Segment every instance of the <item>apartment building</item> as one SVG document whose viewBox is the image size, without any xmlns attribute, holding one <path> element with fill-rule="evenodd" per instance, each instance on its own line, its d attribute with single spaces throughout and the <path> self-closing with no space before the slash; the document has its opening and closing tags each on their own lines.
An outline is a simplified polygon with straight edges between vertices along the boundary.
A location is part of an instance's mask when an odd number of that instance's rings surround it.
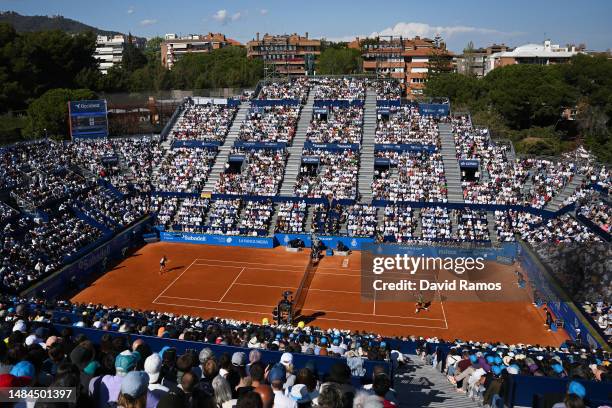
<svg viewBox="0 0 612 408">
<path fill-rule="evenodd" d="M 101 73 L 106 74 L 110 68 L 116 65 L 121 65 L 123 51 L 126 41 L 125 35 L 115 35 L 113 36 L 97 35 L 96 46 L 94 53 L 94 58 L 98 60 L 98 66 Z"/>
<path fill-rule="evenodd" d="M 456 57 L 455 62 L 457 72 L 466 75 L 471 75 L 480 78 L 484 76 L 486 72 L 487 58 L 493 54 L 510 51 L 514 49 L 503 44 L 493 44 L 485 48 L 464 49 L 464 53 Z"/>
<path fill-rule="evenodd" d="M 178 36 L 175 34 L 166 34 L 164 40 L 161 44 L 161 64 L 170 70 L 178 60 L 183 56 L 189 53 L 208 53 L 214 50 L 229 46 L 241 46 L 241 43 L 220 33 L 209 33 L 205 35 L 194 35 Z"/>
<path fill-rule="evenodd" d="M 357 38 L 349 44 L 349 48 L 360 49 L 362 53 L 364 72 L 398 79 L 406 91 L 407 98 L 416 97 L 423 94 L 426 78 L 432 66 L 432 62 L 436 58 L 438 69 L 453 70 L 453 54 L 447 50 L 446 45 L 439 37 L 434 39 L 424 38 L 417 36 L 411 39 L 394 36 L 383 36 L 376 38 L 367 38 L 363 39 Z"/>
<path fill-rule="evenodd" d="M 315 59 L 321 54 L 321 40 L 309 38 L 307 31 L 303 37 L 295 33 L 288 35 L 273 35 L 266 33 L 260 39 L 260 34 L 256 32 L 256 37 L 247 43 L 247 54 L 248 58 L 258 58 L 263 60 L 266 65 L 273 69 L 275 74 L 284 75 L 302 75 L 313 72 Z"/>
<path fill-rule="evenodd" d="M 575 46 L 570 46 L 562 47 L 552 43 L 549 39 L 540 44 L 533 43 L 520 46 L 511 51 L 496 52 L 486 57 L 485 75 L 495 69 L 499 67 L 516 64 L 528 64 L 547 65 L 568 63 L 572 57 L 585 51 L 576 48 Z"/>
</svg>

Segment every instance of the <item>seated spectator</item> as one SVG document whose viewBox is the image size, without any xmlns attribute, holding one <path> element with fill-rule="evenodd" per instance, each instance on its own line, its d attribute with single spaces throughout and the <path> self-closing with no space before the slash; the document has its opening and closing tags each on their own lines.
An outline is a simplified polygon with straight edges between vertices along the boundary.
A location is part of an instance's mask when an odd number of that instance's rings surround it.
<svg viewBox="0 0 612 408">
<path fill-rule="evenodd" d="M 278 142 L 291 143 L 295 133 L 300 112 L 300 107 L 288 106 L 268 106 L 254 108 L 248 113 L 246 118 L 241 125 L 238 137 L 240 140 L 252 142 Z"/>
<path fill-rule="evenodd" d="M 238 108 L 225 105 L 208 103 L 200 105 L 189 105 L 174 125 L 170 134 L 170 139 L 185 140 L 198 140 L 223 142 L 228 132 Z"/>
</svg>

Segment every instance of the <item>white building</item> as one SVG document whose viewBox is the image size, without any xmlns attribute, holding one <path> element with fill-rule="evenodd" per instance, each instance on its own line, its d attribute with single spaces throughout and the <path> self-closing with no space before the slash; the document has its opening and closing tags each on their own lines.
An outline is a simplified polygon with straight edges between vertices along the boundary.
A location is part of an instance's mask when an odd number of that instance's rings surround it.
<svg viewBox="0 0 612 408">
<path fill-rule="evenodd" d="M 98 60 L 101 73 L 106 74 L 110 68 L 116 65 L 121 64 L 123 51 L 126 40 L 123 35 L 105 36 L 97 35 L 96 48 L 93 56 Z"/>
<path fill-rule="evenodd" d="M 547 40 L 540 44 L 533 43 L 520 46 L 511 51 L 507 51 L 494 53 L 488 56 L 486 60 L 485 75 L 496 68 L 516 64 L 530 64 L 545 65 L 565 63 L 569 62 L 572 57 L 580 53 L 575 47 L 561 47 L 555 44 L 551 44 L 551 40 Z"/>
</svg>

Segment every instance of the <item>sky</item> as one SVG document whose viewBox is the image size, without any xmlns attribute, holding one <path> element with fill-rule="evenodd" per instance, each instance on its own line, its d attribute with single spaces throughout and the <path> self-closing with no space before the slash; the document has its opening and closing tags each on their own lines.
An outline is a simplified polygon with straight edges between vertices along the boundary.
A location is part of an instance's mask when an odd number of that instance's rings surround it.
<svg viewBox="0 0 612 408">
<path fill-rule="evenodd" d="M 241 42 L 254 38 L 256 32 L 277 34 L 309 32 L 310 37 L 345 41 L 360 37 L 377 35 L 428 36 L 442 35 L 451 51 L 461 51 L 471 40 L 476 47 L 499 43 L 515 46 L 551 39 L 554 44 L 586 44 L 589 50 L 606 50 L 612 48 L 612 0 L 505 0 L 439 0 L 435 1 L 389 0 L 364 1 L 360 0 L 295 1 L 261 0 L 256 1 L 240 0 L 95 0 L 0 0 L 0 11 L 12 10 L 25 15 L 62 15 L 99 28 L 149 37 L 168 33 L 193 34 L 220 32 Z"/>
</svg>

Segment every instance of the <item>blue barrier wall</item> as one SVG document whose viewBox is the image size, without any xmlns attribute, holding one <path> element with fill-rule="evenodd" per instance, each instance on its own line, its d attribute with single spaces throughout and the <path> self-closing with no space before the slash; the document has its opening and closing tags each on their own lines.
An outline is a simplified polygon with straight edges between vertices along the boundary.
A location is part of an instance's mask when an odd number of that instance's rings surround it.
<svg viewBox="0 0 612 408">
<path fill-rule="evenodd" d="M 345 245 L 352 250 L 362 250 L 365 245 L 374 243 L 374 238 L 362 237 L 353 237 L 337 236 L 317 235 L 317 238 L 327 247 L 335 250 L 339 242 L 341 242 Z"/>
<path fill-rule="evenodd" d="M 348 143 L 316 143 L 309 141 L 305 141 L 303 148 L 306 149 L 318 150 L 333 151 L 342 151 L 347 150 L 358 151 L 360 146 L 359 144 L 355 143 L 354 144 Z"/>
<path fill-rule="evenodd" d="M 274 248 L 274 239 L 267 237 L 230 236 L 225 235 L 203 234 L 180 232 L 174 232 L 162 231 L 160 234 L 160 240 L 168 242 L 189 243 L 194 243 L 211 245 L 232 246 L 259 248 Z"/>
<path fill-rule="evenodd" d="M 411 143 L 413 144 L 375 144 L 374 151 L 396 151 L 400 152 L 409 151 L 427 151 L 432 153 L 437 151 L 437 146 L 428 144 Z"/>
<path fill-rule="evenodd" d="M 130 343 L 139 338 L 144 340 L 151 348 L 153 352 L 159 352 L 164 346 L 174 347 L 177 351 L 177 355 L 181 355 L 187 350 L 192 349 L 199 353 L 201 349 L 208 347 L 218 356 L 226 352 L 230 354 L 241 351 L 244 352 L 249 350 L 238 347 L 186 341 L 182 340 L 168 339 L 133 334 L 129 334 Z M 295 353 L 293 357 L 294 366 L 299 369 L 304 367 L 308 361 L 315 361 L 320 374 L 322 375 L 328 373 L 333 364 L 344 360 L 332 357 L 317 356 Z M 56 324 L 54 327 L 58 332 L 66 328 L 70 328 L 74 335 L 83 334 L 95 343 L 99 344 L 102 335 L 109 333 L 119 336 L 126 336 L 125 334 L 109 332 L 107 331 Z M 371 378 L 375 366 L 383 366 L 390 373 L 391 368 L 390 363 L 382 361 L 374 361 L 364 360 L 364 367 L 366 370 L 365 378 Z M 266 350 L 261 350 L 261 359 L 265 364 L 279 362 L 282 352 Z"/>
<path fill-rule="evenodd" d="M 278 106 L 295 106 L 300 105 L 300 100 L 296 99 L 276 99 L 264 100 L 259 99 L 251 101 L 251 106 L 255 107 Z"/>
<path fill-rule="evenodd" d="M 72 280 L 76 278 L 79 284 L 85 285 L 90 275 L 96 273 L 105 272 L 108 264 L 123 258 L 128 250 L 136 245 L 141 243 L 141 234 L 152 222 L 151 216 L 146 218 L 130 227 L 96 247 L 76 261 L 66 266 L 59 271 L 54 273 L 37 284 L 21 292 L 21 296 L 28 297 L 33 296 L 44 290 L 46 298 L 52 299 L 64 293 Z"/>
<path fill-rule="evenodd" d="M 294 239 L 301 239 L 304 243 L 305 247 L 310 248 L 312 245 L 311 235 L 307 234 L 302 234 L 294 233 L 296 234 L 286 233 L 276 233 L 274 235 L 275 241 L 278 245 L 282 245 L 287 246 L 289 242 Z"/>
<path fill-rule="evenodd" d="M 505 401 L 510 407 L 519 406 L 532 406 L 533 398 L 535 394 L 542 394 L 554 393 L 565 394 L 570 380 L 546 377 L 535 377 L 516 375 L 510 376 L 509 393 L 506 397 Z M 611 400 L 612 388 L 609 383 L 604 383 L 589 381 L 577 380 L 586 388 L 586 401 L 599 401 L 599 403 L 609 402 Z M 588 406 L 600 406 L 598 404 Z"/>
<path fill-rule="evenodd" d="M 364 105 L 364 101 L 360 99 L 346 100 L 314 100 L 314 107 L 343 107 L 362 106 Z"/>
<path fill-rule="evenodd" d="M 215 141 L 189 140 L 174 140 L 172 143 L 172 148 L 178 148 L 182 147 L 189 148 L 205 148 L 210 149 L 217 150 L 221 142 Z"/>
</svg>

